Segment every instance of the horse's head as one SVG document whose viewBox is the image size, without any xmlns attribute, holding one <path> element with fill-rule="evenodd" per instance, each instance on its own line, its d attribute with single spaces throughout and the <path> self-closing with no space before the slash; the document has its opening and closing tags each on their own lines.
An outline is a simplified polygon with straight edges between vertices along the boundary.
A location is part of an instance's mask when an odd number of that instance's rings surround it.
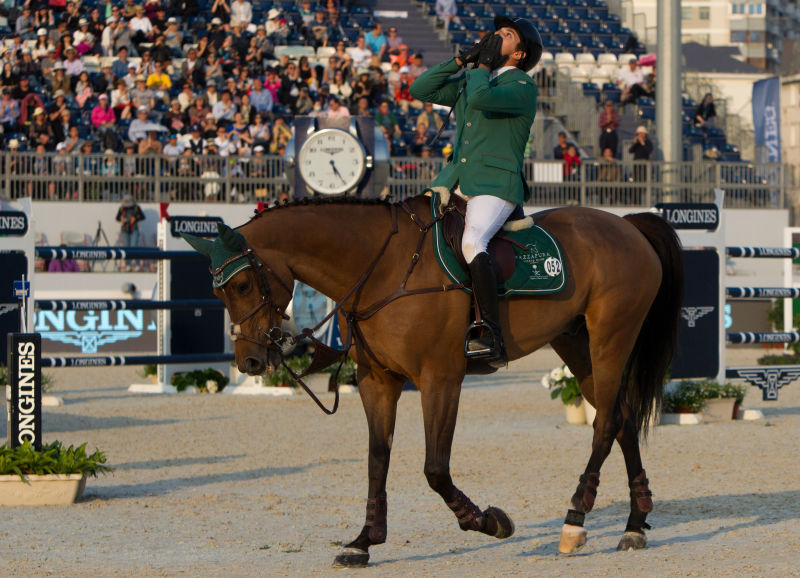
<svg viewBox="0 0 800 578">
<path fill-rule="evenodd" d="M 230 334 L 235 343 L 235 358 L 240 371 L 252 375 L 262 374 L 270 367 L 277 367 L 281 362 L 282 321 L 288 318 L 285 311 L 292 295 L 292 280 L 287 271 L 284 279 L 261 259 L 238 231 L 218 223 L 219 236 L 213 241 L 186 234 L 182 235 L 192 247 L 209 258 L 211 262 L 212 284 L 216 295 L 224 302 L 232 321 Z"/>
</svg>

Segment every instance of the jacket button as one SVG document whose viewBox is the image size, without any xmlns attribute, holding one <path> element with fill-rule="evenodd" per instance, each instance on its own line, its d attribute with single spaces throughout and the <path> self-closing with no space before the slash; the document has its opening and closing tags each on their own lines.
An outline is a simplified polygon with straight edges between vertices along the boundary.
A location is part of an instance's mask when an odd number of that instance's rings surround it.
<svg viewBox="0 0 800 578">
<path fill-rule="evenodd" d="M 460 160 L 461 163 L 466 163 L 467 161 L 468 160 L 464 157 L 463 156 Z"/>
<path fill-rule="evenodd" d="M 467 122 L 466 125 L 467 127 L 471 127 L 472 125 L 472 123 L 471 122 Z"/>
</svg>

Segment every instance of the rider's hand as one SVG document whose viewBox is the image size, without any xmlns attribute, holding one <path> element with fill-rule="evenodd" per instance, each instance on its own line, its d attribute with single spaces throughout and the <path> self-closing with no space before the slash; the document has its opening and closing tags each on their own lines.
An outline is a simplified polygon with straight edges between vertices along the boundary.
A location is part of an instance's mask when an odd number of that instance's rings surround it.
<svg viewBox="0 0 800 578">
<path fill-rule="evenodd" d="M 489 68 L 493 70 L 501 63 L 503 58 L 501 54 L 502 42 L 502 38 L 496 34 L 492 34 L 491 37 L 481 49 L 480 51 L 478 60 L 479 64 L 488 66 Z"/>
<path fill-rule="evenodd" d="M 480 51 L 491 38 L 492 34 L 486 34 L 480 41 L 461 50 L 457 57 L 462 63 L 462 65 L 465 65 L 478 62 Z"/>
</svg>

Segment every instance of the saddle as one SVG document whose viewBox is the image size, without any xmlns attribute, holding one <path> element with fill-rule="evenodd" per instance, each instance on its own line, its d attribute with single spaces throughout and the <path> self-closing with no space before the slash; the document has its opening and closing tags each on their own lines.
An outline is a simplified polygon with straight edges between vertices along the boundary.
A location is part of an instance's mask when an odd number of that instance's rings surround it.
<svg viewBox="0 0 800 578">
<path fill-rule="evenodd" d="M 465 221 L 467 202 L 461 197 L 457 195 L 450 195 L 442 222 L 442 233 L 446 242 L 452 250 L 458 263 L 466 271 L 470 270 L 462 251 L 462 239 L 465 227 Z M 526 247 L 505 234 L 503 228 L 489 241 L 488 252 L 492 260 L 498 284 L 505 283 L 514 273 L 516 256 L 514 250 L 514 245 L 525 251 Z M 522 207 L 518 204 L 505 223 L 526 219 Z"/>
</svg>

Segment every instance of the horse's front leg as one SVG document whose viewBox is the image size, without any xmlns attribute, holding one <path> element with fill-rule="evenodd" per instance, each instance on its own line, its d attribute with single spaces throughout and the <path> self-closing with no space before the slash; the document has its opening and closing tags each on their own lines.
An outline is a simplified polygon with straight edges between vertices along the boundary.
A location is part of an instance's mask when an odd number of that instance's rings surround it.
<svg viewBox="0 0 800 578">
<path fill-rule="evenodd" d="M 369 546 L 385 543 L 387 534 L 387 500 L 385 491 L 398 401 L 404 381 L 382 374 L 377 377 L 369 374 L 358 377 L 359 391 L 367 418 L 369 433 L 369 445 L 368 468 L 369 482 L 365 524 L 357 538 L 345 546 L 344 550 L 335 558 L 334 565 L 338 567 L 365 567 L 369 561 Z"/>
<path fill-rule="evenodd" d="M 460 381 L 439 382 L 434 385 L 423 385 L 421 394 L 426 440 L 426 456 L 424 472 L 430 487 L 438 493 L 456 516 L 462 531 L 474 530 L 499 538 L 508 538 L 514 533 L 514 524 L 504 511 L 496 507 L 490 507 L 483 511 L 453 484 L 449 467 L 452 443 L 457 416 L 461 385 Z"/>
</svg>

